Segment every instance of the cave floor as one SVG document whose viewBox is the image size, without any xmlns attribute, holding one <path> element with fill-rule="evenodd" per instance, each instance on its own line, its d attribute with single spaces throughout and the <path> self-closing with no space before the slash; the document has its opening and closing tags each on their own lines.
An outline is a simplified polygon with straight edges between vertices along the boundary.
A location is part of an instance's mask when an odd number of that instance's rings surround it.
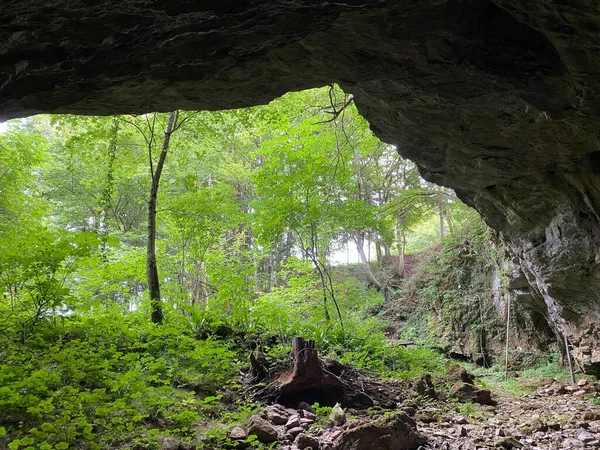
<svg viewBox="0 0 600 450">
<path fill-rule="evenodd" d="M 536 450 L 581 449 L 600 449 L 600 409 L 594 396 L 586 386 L 572 386 L 551 381 L 546 382 L 540 381 L 540 387 L 535 393 L 513 396 L 505 393 L 493 392 L 497 403 L 495 407 L 475 405 L 465 405 L 457 411 L 444 414 L 433 403 L 427 414 L 418 416 L 418 429 L 427 437 L 429 442 L 425 449 L 464 450 L 473 450 L 493 448 Z"/>
</svg>

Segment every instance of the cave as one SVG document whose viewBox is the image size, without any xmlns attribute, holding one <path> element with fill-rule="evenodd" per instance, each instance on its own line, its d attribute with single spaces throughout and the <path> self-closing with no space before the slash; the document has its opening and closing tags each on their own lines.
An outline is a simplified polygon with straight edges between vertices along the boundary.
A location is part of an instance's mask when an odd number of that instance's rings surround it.
<svg viewBox="0 0 600 450">
<path fill-rule="evenodd" d="M 152 0 L 90 1 L 80 0 L 5 0 L 0 15 L 0 121 L 42 113 L 60 113 L 101 115 L 182 109 L 229 109 L 266 103 L 286 92 L 337 83 L 354 96 L 356 104 L 379 138 L 396 146 L 402 155 L 415 161 L 425 179 L 452 188 L 463 201 L 478 210 L 488 225 L 498 231 L 509 247 L 517 276 L 526 279 L 530 303 L 558 335 L 564 335 L 572 345 L 575 360 L 587 373 L 600 375 L 600 182 L 599 173 L 600 113 L 600 10 L 591 0 L 563 1 L 462 0 L 308 2 Z"/>
</svg>

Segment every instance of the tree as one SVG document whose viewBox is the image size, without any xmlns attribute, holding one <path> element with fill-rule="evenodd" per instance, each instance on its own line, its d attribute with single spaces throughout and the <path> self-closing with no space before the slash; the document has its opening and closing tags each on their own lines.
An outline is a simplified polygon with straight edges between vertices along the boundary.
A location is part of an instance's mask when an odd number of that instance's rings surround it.
<svg viewBox="0 0 600 450">
<path fill-rule="evenodd" d="M 160 185 L 160 181 L 169 148 L 172 133 L 182 124 L 178 122 L 178 111 L 169 112 L 169 116 L 163 139 L 161 150 L 156 165 L 154 169 L 153 162 L 152 149 L 153 135 L 149 137 L 148 146 L 149 169 L 151 177 L 151 185 L 150 194 L 148 202 L 148 224 L 146 266 L 148 287 L 151 304 L 151 321 L 160 325 L 163 321 L 164 315 L 161 302 L 160 287 L 160 283 L 156 258 L 156 223 L 158 192 Z M 152 119 L 156 120 L 156 113 Z M 152 127 L 152 134 L 154 131 L 154 124 Z"/>
<path fill-rule="evenodd" d="M 163 322 L 164 316 L 161 299 L 160 284 L 156 254 L 156 222 L 158 195 L 161 178 L 170 146 L 172 134 L 183 125 L 187 118 L 179 121 L 179 111 L 173 111 L 169 113 L 167 123 L 165 127 L 159 155 L 155 166 L 153 154 L 157 141 L 156 134 L 156 127 L 159 118 L 157 113 L 145 116 L 145 129 L 133 120 L 125 120 L 132 125 L 141 133 L 147 146 L 148 155 L 148 168 L 151 180 L 151 186 L 148 200 L 147 219 L 146 254 L 146 269 L 148 288 L 151 306 L 151 321 L 159 325 Z"/>
</svg>

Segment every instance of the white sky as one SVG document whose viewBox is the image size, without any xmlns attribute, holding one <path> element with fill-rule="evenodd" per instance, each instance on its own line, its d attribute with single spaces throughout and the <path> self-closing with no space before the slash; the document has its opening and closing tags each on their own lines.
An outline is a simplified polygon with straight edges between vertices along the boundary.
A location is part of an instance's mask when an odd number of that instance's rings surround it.
<svg viewBox="0 0 600 450">
<path fill-rule="evenodd" d="M 360 259 L 356 247 L 351 241 L 346 248 L 333 252 L 330 256 L 330 260 L 333 265 L 351 263 L 359 263 Z M 368 250 L 365 244 L 365 253 L 368 254 Z"/>
<path fill-rule="evenodd" d="M 6 130 L 8 126 L 9 125 L 5 122 L 0 122 L 0 134 L 4 133 Z"/>
</svg>

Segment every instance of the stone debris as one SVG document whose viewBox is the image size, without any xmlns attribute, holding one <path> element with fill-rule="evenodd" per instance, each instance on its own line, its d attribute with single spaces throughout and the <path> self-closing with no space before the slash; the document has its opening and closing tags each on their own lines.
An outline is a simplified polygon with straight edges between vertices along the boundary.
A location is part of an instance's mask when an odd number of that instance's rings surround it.
<svg viewBox="0 0 600 450">
<path fill-rule="evenodd" d="M 598 385 L 584 380 L 573 386 L 557 382 L 542 388 L 536 393 L 517 398 L 499 397 L 495 408 L 487 409 L 482 405 L 478 414 L 469 418 L 450 414 L 442 420 L 434 422 L 420 420 L 421 410 L 415 415 L 420 433 L 428 438 L 428 442 L 423 446 L 421 450 L 488 450 L 492 448 L 533 450 L 600 449 L 600 409 L 591 402 L 590 398 L 596 395 Z M 573 393 L 586 389 L 586 395 L 577 396 Z"/>
<path fill-rule="evenodd" d="M 583 396 L 587 394 L 592 394 L 600 391 L 600 384 L 591 382 L 585 379 L 583 379 L 578 381 L 576 385 L 565 384 L 555 381 L 548 387 L 541 391 L 543 394 L 551 396 L 558 395 L 564 395 Z"/>
<path fill-rule="evenodd" d="M 252 417 L 248 430 L 238 427 L 229 430 L 228 437 L 235 441 L 243 441 L 250 435 L 256 435 L 258 440 L 265 444 L 279 442 L 281 450 L 459 450 L 519 449 L 526 450 L 600 449 L 600 411 L 589 398 L 596 395 L 598 385 L 584 380 L 573 386 L 553 381 L 545 385 L 536 393 L 517 398 L 501 397 L 492 399 L 490 392 L 463 381 L 457 383 L 449 390 L 448 397 L 479 404 L 475 414 L 457 414 L 448 409 L 445 402 L 428 400 L 423 404 L 407 401 L 408 405 L 400 404 L 392 411 L 367 412 L 353 409 L 344 410 L 339 404 L 334 407 L 330 416 L 323 417 L 317 423 L 317 415 L 312 407 L 301 402 L 295 410 L 276 404 L 266 407 L 263 413 Z M 574 395 L 580 391 L 585 391 L 585 395 Z"/>
<path fill-rule="evenodd" d="M 349 420 L 340 405 L 334 406 L 330 419 L 321 427 L 314 426 L 317 416 L 304 405 L 295 410 L 276 404 L 267 407 L 263 414 L 253 416 L 247 433 L 238 427 L 231 429 L 227 435 L 233 440 L 244 440 L 250 435 L 255 435 L 259 441 L 265 444 L 280 442 L 283 450 L 415 450 L 427 441 L 416 431 L 416 422 L 403 412 L 388 413 L 375 418 L 367 417 Z"/>
</svg>

